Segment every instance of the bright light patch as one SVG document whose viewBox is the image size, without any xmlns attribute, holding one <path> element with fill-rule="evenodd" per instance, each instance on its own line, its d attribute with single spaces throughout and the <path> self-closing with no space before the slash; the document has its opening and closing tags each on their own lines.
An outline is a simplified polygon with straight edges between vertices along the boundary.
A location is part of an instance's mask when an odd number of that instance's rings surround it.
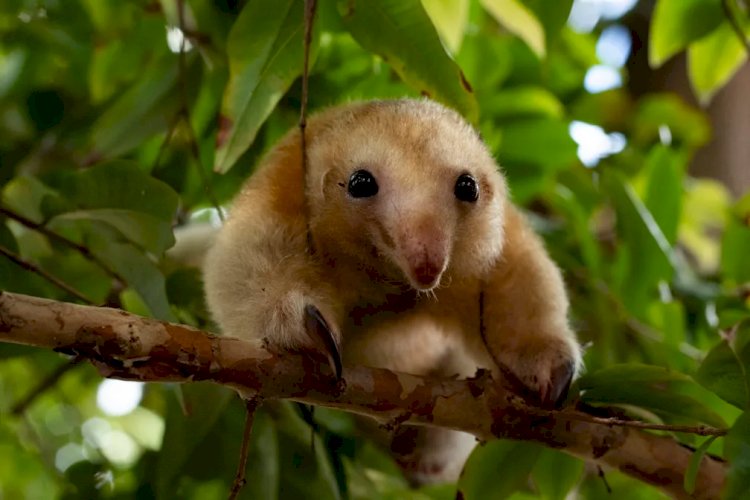
<svg viewBox="0 0 750 500">
<path fill-rule="evenodd" d="M 626 62 L 632 47 L 631 35 L 628 29 L 621 25 L 611 25 L 603 30 L 597 42 L 596 48 L 597 56 L 604 64 L 617 68 L 623 67 Z"/>
<path fill-rule="evenodd" d="M 597 93 L 617 88 L 622 86 L 622 78 L 618 70 L 608 66 L 602 65 L 597 65 L 590 68 L 587 72 L 584 79 L 584 88 L 590 93 Z"/>
<path fill-rule="evenodd" d="M 670 146 L 672 143 L 672 135 L 670 127 L 665 124 L 659 125 L 658 132 L 659 137 L 661 145 Z"/>
<path fill-rule="evenodd" d="M 567 23 L 574 30 L 580 33 L 591 33 L 601 19 L 613 20 L 619 18 L 632 8 L 637 2 L 637 0 L 575 0 L 572 7 Z"/>
<path fill-rule="evenodd" d="M 83 448 L 80 444 L 70 442 L 58 449 L 55 455 L 55 466 L 59 471 L 64 472 L 71 466 L 86 459 Z"/>
<path fill-rule="evenodd" d="M 167 43 L 169 48 L 171 52 L 175 53 L 179 53 L 181 50 L 183 42 L 184 40 L 184 51 L 189 52 L 193 47 L 189 40 L 185 38 L 183 33 L 178 27 L 172 26 L 166 26 L 167 36 Z"/>
<path fill-rule="evenodd" d="M 120 416 L 125 415 L 133 411 L 139 404 L 143 395 L 143 382 L 125 381 L 106 379 L 99 386 L 97 393 L 97 405 L 107 416 Z"/>
<path fill-rule="evenodd" d="M 583 122 L 577 121 L 572 121 L 569 127 L 569 134 L 578 145 L 578 156 L 582 163 L 589 168 L 597 165 L 601 159 L 607 156 L 621 152 L 627 144 L 625 137 L 619 133 L 613 133 L 607 134 L 601 127 Z"/>
<path fill-rule="evenodd" d="M 126 466 L 133 464 L 137 459 L 140 454 L 141 450 L 137 444 L 129 435 L 122 431 L 118 430 L 112 430 L 104 435 L 99 444 L 100 450 L 105 457 L 114 464 Z"/>
<path fill-rule="evenodd" d="M 206 208 L 198 209 L 193 212 L 190 217 L 190 221 L 203 221 L 207 220 L 212 227 L 217 228 L 221 227 L 223 223 L 219 211 L 220 209 L 222 214 L 226 219 L 227 215 L 227 210 L 222 207 L 218 209 L 214 207 L 208 207 Z"/>
</svg>

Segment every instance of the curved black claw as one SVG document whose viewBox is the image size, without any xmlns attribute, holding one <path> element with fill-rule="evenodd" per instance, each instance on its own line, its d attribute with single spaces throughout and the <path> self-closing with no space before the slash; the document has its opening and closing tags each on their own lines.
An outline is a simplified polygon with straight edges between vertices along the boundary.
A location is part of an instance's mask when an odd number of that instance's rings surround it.
<svg viewBox="0 0 750 500">
<path fill-rule="evenodd" d="M 305 306 L 305 328 L 310 338 L 316 346 L 318 351 L 325 355 L 332 370 L 335 374 L 337 380 L 341 378 L 342 370 L 342 364 L 339 346 L 327 322 L 317 307 L 309 304 Z"/>
<path fill-rule="evenodd" d="M 551 374 L 545 397 L 543 401 L 543 406 L 558 408 L 562 406 L 566 399 L 570 388 L 575 369 L 574 363 L 571 362 L 562 364 L 554 369 Z"/>
</svg>

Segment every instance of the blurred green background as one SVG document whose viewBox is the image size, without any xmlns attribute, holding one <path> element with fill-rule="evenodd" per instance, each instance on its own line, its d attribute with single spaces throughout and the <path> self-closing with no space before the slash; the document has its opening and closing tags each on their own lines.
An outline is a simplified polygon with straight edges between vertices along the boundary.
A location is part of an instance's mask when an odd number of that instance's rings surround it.
<svg viewBox="0 0 750 500">
<path fill-rule="evenodd" d="M 731 460 L 727 499 L 750 495 L 750 373 L 750 131 L 747 2 L 738 0 L 319 0 L 309 81 L 311 110 L 356 99 L 427 95 L 459 110 L 476 125 L 508 176 L 514 200 L 523 206 L 564 273 L 572 299 L 572 321 L 586 347 L 586 373 L 576 386 L 586 403 L 612 405 L 647 421 L 732 427 L 729 437 L 712 440 L 676 434 L 678 440 Z M 225 207 L 263 153 L 298 120 L 301 92 L 303 8 L 302 0 L 4 0 L 0 6 L 0 289 L 57 299 L 120 307 L 137 313 L 212 329 L 203 301 L 200 271 L 164 255 L 174 242 L 173 228 L 197 222 L 219 224 L 218 206 Z M 91 367 L 52 352 L 0 343 L 0 498 L 226 498 L 236 469 L 245 407 L 228 390 L 200 383 L 185 387 L 102 380 Z M 410 490 L 389 457 L 360 437 L 347 414 L 274 402 L 257 414 L 243 498 L 455 498 L 456 484 Z M 558 452 L 529 444 L 498 441 L 479 448 L 470 460 L 459 484 L 465 498 L 659 498 L 662 494 L 615 471 L 603 472 Z"/>
</svg>

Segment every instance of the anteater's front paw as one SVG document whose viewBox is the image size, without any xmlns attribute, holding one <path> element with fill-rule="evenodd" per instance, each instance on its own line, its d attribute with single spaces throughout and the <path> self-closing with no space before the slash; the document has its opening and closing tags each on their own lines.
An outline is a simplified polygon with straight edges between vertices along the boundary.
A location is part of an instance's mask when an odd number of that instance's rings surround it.
<svg viewBox="0 0 750 500">
<path fill-rule="evenodd" d="M 560 407 L 566 400 L 571 383 L 581 364 L 581 355 L 580 348 L 574 341 L 565 339 L 558 339 L 532 345 L 525 345 L 518 349 L 505 351 L 501 357 L 501 371 L 513 390 L 529 402 L 545 408 L 553 408 Z"/>
</svg>

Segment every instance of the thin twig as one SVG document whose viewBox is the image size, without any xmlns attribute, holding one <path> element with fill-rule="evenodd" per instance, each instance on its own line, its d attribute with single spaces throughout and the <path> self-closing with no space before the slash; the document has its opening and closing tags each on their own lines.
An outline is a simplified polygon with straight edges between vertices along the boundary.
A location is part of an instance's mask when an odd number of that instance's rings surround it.
<svg viewBox="0 0 750 500">
<path fill-rule="evenodd" d="M 303 178 L 303 194 L 305 197 L 305 215 L 307 230 L 307 245 L 309 253 L 314 253 L 314 246 L 309 223 L 309 208 L 306 195 L 307 177 L 306 119 L 308 99 L 309 61 L 309 55 L 312 38 L 313 24 L 317 4 L 317 0 L 305 0 L 305 6 L 304 21 L 305 25 L 303 45 L 303 62 L 302 85 L 299 125 L 300 133 L 301 155 Z"/>
<path fill-rule="evenodd" d="M 724 11 L 725 16 L 741 42 L 750 57 L 750 41 L 746 35 L 730 4 L 730 0 L 722 0 L 721 4 Z"/>
<path fill-rule="evenodd" d="M 69 239 L 53 231 L 43 224 L 37 223 L 6 207 L 0 205 L 0 213 L 28 228 L 38 232 L 51 239 L 79 252 L 83 257 L 97 265 L 112 278 L 124 284 L 128 282 L 113 269 L 91 252 L 90 248 Z"/>
<path fill-rule="evenodd" d="M 234 500 L 246 483 L 245 476 L 249 451 L 249 445 L 254 419 L 254 414 L 261 402 L 261 397 L 255 397 L 250 399 L 246 400 L 246 417 L 241 445 L 240 454 L 237 472 L 230 491 L 229 500 Z"/>
<path fill-rule="evenodd" d="M 67 284 L 34 264 L 25 260 L 20 256 L 11 251 L 0 244 L 0 255 L 4 256 L 19 266 L 26 270 L 34 273 L 83 302 L 90 305 L 96 305 L 95 303 Z"/>
<path fill-rule="evenodd" d="M 185 25 L 185 0 L 178 0 L 178 18 L 179 28 L 182 35 L 178 60 L 178 76 L 181 98 L 181 103 L 177 121 L 183 121 L 187 130 L 190 152 L 196 164 L 206 196 L 211 204 L 216 210 L 221 221 L 224 222 L 224 214 L 214 194 L 209 176 L 207 176 L 200 155 L 200 149 L 197 140 L 197 136 L 191 122 L 191 117 L 188 102 L 187 70 L 186 55 L 186 46 L 187 36 Z"/>
<path fill-rule="evenodd" d="M 63 375 L 79 364 L 85 358 L 79 357 L 75 357 L 68 362 L 60 365 L 51 373 L 45 377 L 42 381 L 23 398 L 14 405 L 11 410 L 11 414 L 17 416 L 23 413 L 39 396 L 57 383 Z"/>
</svg>

